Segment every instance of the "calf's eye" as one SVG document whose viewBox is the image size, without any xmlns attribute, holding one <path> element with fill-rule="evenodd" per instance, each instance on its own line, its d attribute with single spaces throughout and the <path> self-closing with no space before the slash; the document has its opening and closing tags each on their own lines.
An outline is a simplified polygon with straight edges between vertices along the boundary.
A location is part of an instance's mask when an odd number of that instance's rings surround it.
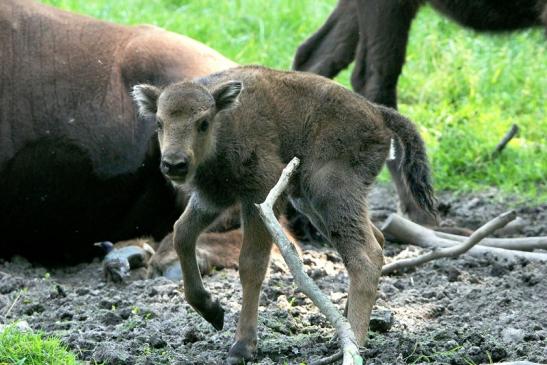
<svg viewBox="0 0 547 365">
<path fill-rule="evenodd" d="M 208 130 L 209 124 L 208 120 L 205 119 L 200 122 L 198 129 L 199 132 L 204 132 Z"/>
<path fill-rule="evenodd" d="M 160 120 L 156 120 L 156 124 L 157 128 L 158 131 L 163 129 L 163 125 Z"/>
</svg>

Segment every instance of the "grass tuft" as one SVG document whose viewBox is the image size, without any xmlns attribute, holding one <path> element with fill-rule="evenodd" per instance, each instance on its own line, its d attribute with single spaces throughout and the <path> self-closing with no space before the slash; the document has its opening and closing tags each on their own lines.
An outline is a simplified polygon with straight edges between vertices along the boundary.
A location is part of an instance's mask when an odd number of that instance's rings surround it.
<svg viewBox="0 0 547 365">
<path fill-rule="evenodd" d="M 26 332 L 22 332 L 12 325 L 4 329 L 0 334 L 0 364 L 35 365 L 72 365 L 81 364 L 76 359 L 76 355 L 68 351 L 58 338 L 50 337 L 46 337 L 38 333 Z"/>
</svg>

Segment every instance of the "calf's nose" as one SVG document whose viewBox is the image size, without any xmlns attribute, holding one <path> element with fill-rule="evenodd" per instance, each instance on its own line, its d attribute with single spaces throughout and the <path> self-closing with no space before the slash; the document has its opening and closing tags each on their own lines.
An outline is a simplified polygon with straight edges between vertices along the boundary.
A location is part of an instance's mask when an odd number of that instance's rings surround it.
<svg viewBox="0 0 547 365">
<path fill-rule="evenodd" d="M 188 171 L 188 157 L 180 157 L 173 159 L 166 157 L 161 160 L 160 168 L 162 172 L 166 175 L 171 176 L 185 176 Z"/>
</svg>

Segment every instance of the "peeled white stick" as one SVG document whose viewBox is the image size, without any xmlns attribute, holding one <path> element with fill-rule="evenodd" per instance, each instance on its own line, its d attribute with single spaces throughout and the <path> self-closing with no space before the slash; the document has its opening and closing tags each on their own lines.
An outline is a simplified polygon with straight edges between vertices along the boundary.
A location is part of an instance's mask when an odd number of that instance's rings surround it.
<svg viewBox="0 0 547 365">
<path fill-rule="evenodd" d="M 504 238 L 486 238 L 481 241 L 479 245 L 485 246 L 494 247 L 512 250 L 527 251 L 532 251 L 536 249 L 542 249 L 547 250 L 547 236 L 536 236 L 532 237 Z M 442 232 L 434 231 L 435 235 L 439 237 L 462 242 L 464 241 L 469 237 L 452 234 Z"/>
<path fill-rule="evenodd" d="M 382 274 L 387 274 L 400 269 L 418 266 L 433 260 L 445 257 L 453 257 L 458 256 L 468 251 L 486 237 L 498 229 L 503 227 L 516 218 L 516 211 L 510 211 L 504 213 L 493 219 L 478 229 L 464 241 L 452 246 L 443 248 L 433 248 L 433 250 L 425 254 L 412 258 L 396 261 L 383 266 L 382 270 Z"/>
<path fill-rule="evenodd" d="M 335 328 L 338 334 L 343 354 L 343 365 L 363 365 L 363 360 L 359 354 L 359 351 L 354 334 L 348 321 L 321 291 L 319 288 L 305 272 L 303 264 L 295 248 L 285 234 L 274 213 L 273 208 L 276 201 L 288 185 L 291 176 L 300 163 L 299 159 L 295 157 L 289 163 L 283 171 L 279 180 L 269 193 L 266 199 L 263 203 L 256 205 L 259 210 L 259 214 L 264 222 L 266 227 L 280 251 L 300 290 L 309 297 Z"/>
<path fill-rule="evenodd" d="M 382 227 L 382 231 L 387 239 L 408 244 L 413 244 L 421 247 L 430 248 L 444 248 L 451 247 L 458 244 L 458 241 L 437 236 L 433 230 L 426 228 L 408 220 L 396 214 L 391 214 Z M 477 245 L 470 248 L 467 253 L 476 257 L 482 257 L 489 255 L 501 260 L 513 261 L 519 259 L 534 261 L 547 262 L 547 254 L 542 253 L 518 251 L 509 250 L 500 248 Z"/>
</svg>

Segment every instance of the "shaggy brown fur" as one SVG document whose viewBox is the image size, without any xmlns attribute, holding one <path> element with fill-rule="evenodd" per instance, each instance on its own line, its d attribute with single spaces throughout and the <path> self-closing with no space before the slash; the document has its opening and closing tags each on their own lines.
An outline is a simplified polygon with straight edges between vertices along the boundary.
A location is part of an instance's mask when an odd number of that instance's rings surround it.
<svg viewBox="0 0 547 365">
<path fill-rule="evenodd" d="M 137 115 L 129 92 L 135 84 L 145 82 L 163 85 L 208 74 L 234 66 L 233 62 L 197 41 L 151 26 L 122 26 L 59 10 L 30 0 L 0 0 L 0 229 L 2 236 L 0 243 L 0 257 L 18 253 L 31 259 L 60 261 L 89 259 L 91 255 L 101 253 L 92 244 L 98 241 L 116 241 L 151 235 L 159 241 L 169 232 L 184 206 L 184 199 L 177 199 L 171 185 L 159 171 L 160 156 L 153 125 Z"/>
<path fill-rule="evenodd" d="M 306 215 L 340 253 L 350 276 L 348 318 L 360 344 L 364 342 L 383 262 L 381 233 L 372 226 L 367 213 L 366 195 L 388 156 L 391 138 L 396 138 L 403 147 L 401 165 L 404 177 L 418 205 L 434 215 L 434 202 L 424 145 L 412 123 L 391 109 L 371 104 L 360 96 L 324 78 L 310 74 L 278 71 L 252 66 L 236 68 L 191 81 L 174 84 L 162 90 L 150 85 L 138 85 L 133 93 L 142 114 L 156 117 L 162 160 L 162 170 L 172 181 L 191 193 L 190 203 L 174 228 L 174 243 L 182 266 L 185 294 L 188 301 L 201 315 L 218 329 L 223 327 L 223 309 L 203 287 L 195 255 L 197 239 L 202 230 L 226 208 L 237 202 L 241 203 L 243 240 L 239 262 L 239 268 L 243 291 L 243 303 L 235 341 L 229 353 L 228 363 L 235 364 L 252 357 L 255 350 L 258 301 L 261 286 L 267 268 L 272 242 L 256 211 L 255 203 L 262 202 L 279 177 L 284 165 L 295 156 L 301 158 L 301 164 L 289 187 L 288 197 L 299 210 Z"/>
</svg>

